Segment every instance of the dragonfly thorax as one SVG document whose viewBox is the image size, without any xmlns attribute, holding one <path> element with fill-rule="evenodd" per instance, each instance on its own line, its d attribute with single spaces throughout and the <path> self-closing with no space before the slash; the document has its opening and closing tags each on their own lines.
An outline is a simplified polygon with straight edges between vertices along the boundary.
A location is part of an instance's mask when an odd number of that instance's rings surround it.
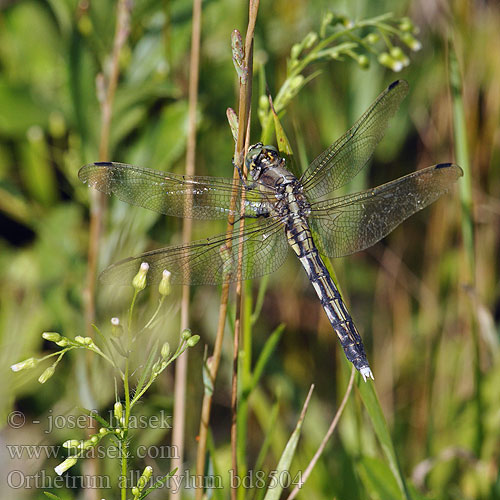
<svg viewBox="0 0 500 500">
<path fill-rule="evenodd" d="M 254 181 L 258 181 L 258 185 L 262 187 L 268 188 L 273 191 L 277 201 L 272 212 L 275 217 L 283 222 L 285 222 L 292 218 L 308 216 L 310 212 L 310 205 L 303 193 L 303 189 L 298 179 L 290 172 L 286 168 L 285 159 L 280 156 L 276 148 L 272 146 L 264 146 L 261 142 L 250 147 L 245 160 L 247 168 L 251 177 Z"/>
<path fill-rule="evenodd" d="M 307 199 L 303 193 L 303 189 L 299 181 L 295 177 L 277 186 L 275 195 L 278 200 L 274 208 L 274 212 L 275 216 L 285 223 L 292 222 L 298 218 L 308 217 L 311 212 L 311 206 Z"/>
</svg>

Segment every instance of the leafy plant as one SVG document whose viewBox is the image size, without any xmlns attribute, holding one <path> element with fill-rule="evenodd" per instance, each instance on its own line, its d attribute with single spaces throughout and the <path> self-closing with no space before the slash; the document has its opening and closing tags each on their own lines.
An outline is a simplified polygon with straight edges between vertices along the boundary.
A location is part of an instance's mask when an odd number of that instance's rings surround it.
<svg viewBox="0 0 500 500">
<path fill-rule="evenodd" d="M 55 332 L 46 332 L 42 334 L 43 339 L 56 344 L 62 349 L 37 359 L 32 357 L 10 366 L 16 372 L 35 368 L 38 364 L 56 357 L 56 361 L 42 372 L 38 380 L 41 385 L 48 381 L 54 374 L 58 364 L 67 353 L 74 350 L 84 350 L 98 355 L 108 363 L 123 387 L 117 387 L 117 394 L 124 392 L 124 402 L 116 398 L 111 418 L 107 420 L 88 408 L 85 413 L 91 418 L 96 420 L 99 426 L 97 432 L 88 434 L 85 440 L 71 439 L 64 442 L 63 445 L 71 454 L 53 470 L 60 476 L 106 440 L 113 446 L 119 448 L 121 465 L 121 475 L 116 482 L 120 487 L 122 499 L 127 499 L 129 490 L 135 500 L 143 499 L 153 490 L 164 486 L 175 470 L 151 483 L 153 469 L 149 465 L 144 469 L 135 485 L 128 484 L 130 451 L 129 444 L 132 434 L 131 420 L 133 411 L 148 390 L 163 371 L 189 348 L 195 346 L 201 338 L 187 330 L 182 332 L 179 344 L 173 353 L 169 345 L 166 341 L 159 350 L 158 342 L 154 342 L 144 364 L 136 367 L 131 365 L 131 355 L 143 342 L 143 337 L 157 318 L 165 298 L 170 292 L 170 273 L 165 272 L 158 289 L 160 296 L 158 306 L 149 321 L 139 330 L 133 329 L 134 310 L 137 297 L 146 285 L 148 266 L 143 263 L 133 281 L 134 292 L 129 310 L 127 328 L 123 328 L 118 318 L 111 318 L 111 328 L 104 332 L 93 326 L 101 342 L 102 348 L 90 337 L 77 336 L 72 339 Z M 50 493 L 49 498 L 58 498 Z M 134 374 L 140 374 L 138 379 Z M 136 383 L 132 389 L 131 383 Z"/>
</svg>

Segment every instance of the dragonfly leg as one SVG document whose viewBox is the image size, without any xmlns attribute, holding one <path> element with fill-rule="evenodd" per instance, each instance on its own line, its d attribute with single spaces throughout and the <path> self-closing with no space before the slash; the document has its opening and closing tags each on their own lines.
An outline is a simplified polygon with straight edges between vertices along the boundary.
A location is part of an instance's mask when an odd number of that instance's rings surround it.
<svg viewBox="0 0 500 500">
<path fill-rule="evenodd" d="M 234 161 L 233 157 L 232 162 L 233 167 L 237 170 L 241 181 L 246 190 L 250 190 L 255 188 L 256 184 L 255 182 L 249 183 L 248 182 L 245 178 L 241 169 L 238 164 Z"/>
<path fill-rule="evenodd" d="M 248 214 L 242 215 L 235 219 L 232 223 L 232 226 L 243 219 L 252 219 L 265 218 L 270 217 L 270 213 L 269 211 L 263 212 L 265 211 L 254 214 Z"/>
</svg>

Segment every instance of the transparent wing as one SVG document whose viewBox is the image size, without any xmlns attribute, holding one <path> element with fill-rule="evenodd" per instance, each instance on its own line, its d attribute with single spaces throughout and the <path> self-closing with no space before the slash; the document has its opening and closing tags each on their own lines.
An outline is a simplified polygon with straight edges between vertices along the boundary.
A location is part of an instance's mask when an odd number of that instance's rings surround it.
<svg viewBox="0 0 500 500">
<path fill-rule="evenodd" d="M 203 219 L 222 219 L 227 218 L 228 214 L 239 216 L 242 193 L 245 192 L 245 215 L 255 215 L 260 203 L 265 200 L 265 194 L 258 190 L 246 190 L 241 182 L 223 178 L 179 175 L 115 162 L 99 162 L 86 165 L 81 168 L 78 175 L 81 181 L 94 188 L 107 194 L 114 194 L 123 201 L 160 213 L 173 216 Z M 231 206 L 231 200 L 234 195 L 236 203 Z M 192 204 L 188 203 L 191 196 Z"/>
<path fill-rule="evenodd" d="M 405 219 L 433 202 L 448 190 L 455 181 L 463 175 L 462 168 L 448 163 L 429 167 L 400 178 L 370 190 L 320 202 L 313 205 L 309 221 L 319 247 L 327 256 L 336 257 L 350 254 L 371 246 L 388 234 Z"/>
<path fill-rule="evenodd" d="M 164 269 L 172 272 L 171 281 L 175 284 L 214 284 L 237 281 L 237 275 L 239 228 L 236 228 L 228 238 L 224 235 L 196 241 L 186 245 L 173 246 L 148 252 L 136 257 L 127 258 L 105 269 L 99 279 L 110 284 L 130 285 L 142 262 L 147 262 L 150 266 L 147 275 L 147 285 L 160 282 Z M 245 224 L 243 239 L 243 252 L 242 279 L 249 279 L 270 273 L 280 267 L 286 257 L 288 246 L 283 226 L 269 218 L 261 218 Z"/>
<path fill-rule="evenodd" d="M 370 107 L 346 133 L 312 162 L 301 177 L 301 182 L 309 199 L 313 201 L 331 192 L 344 185 L 360 171 L 370 158 L 375 148 L 384 135 L 389 120 L 395 113 L 408 91 L 408 83 L 402 79 L 394 82 L 384 91 L 380 95 Z"/>
</svg>

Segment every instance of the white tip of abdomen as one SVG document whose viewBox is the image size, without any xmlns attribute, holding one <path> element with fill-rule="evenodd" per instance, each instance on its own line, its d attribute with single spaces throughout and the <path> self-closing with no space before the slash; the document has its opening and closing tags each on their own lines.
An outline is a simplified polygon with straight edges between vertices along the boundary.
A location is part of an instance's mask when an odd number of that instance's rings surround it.
<svg viewBox="0 0 500 500">
<path fill-rule="evenodd" d="M 367 367 L 363 367 L 359 370 L 361 375 L 362 375 L 364 381 L 366 382 L 368 378 L 370 378 L 374 381 L 374 377 L 370 367 L 366 366 Z"/>
</svg>

